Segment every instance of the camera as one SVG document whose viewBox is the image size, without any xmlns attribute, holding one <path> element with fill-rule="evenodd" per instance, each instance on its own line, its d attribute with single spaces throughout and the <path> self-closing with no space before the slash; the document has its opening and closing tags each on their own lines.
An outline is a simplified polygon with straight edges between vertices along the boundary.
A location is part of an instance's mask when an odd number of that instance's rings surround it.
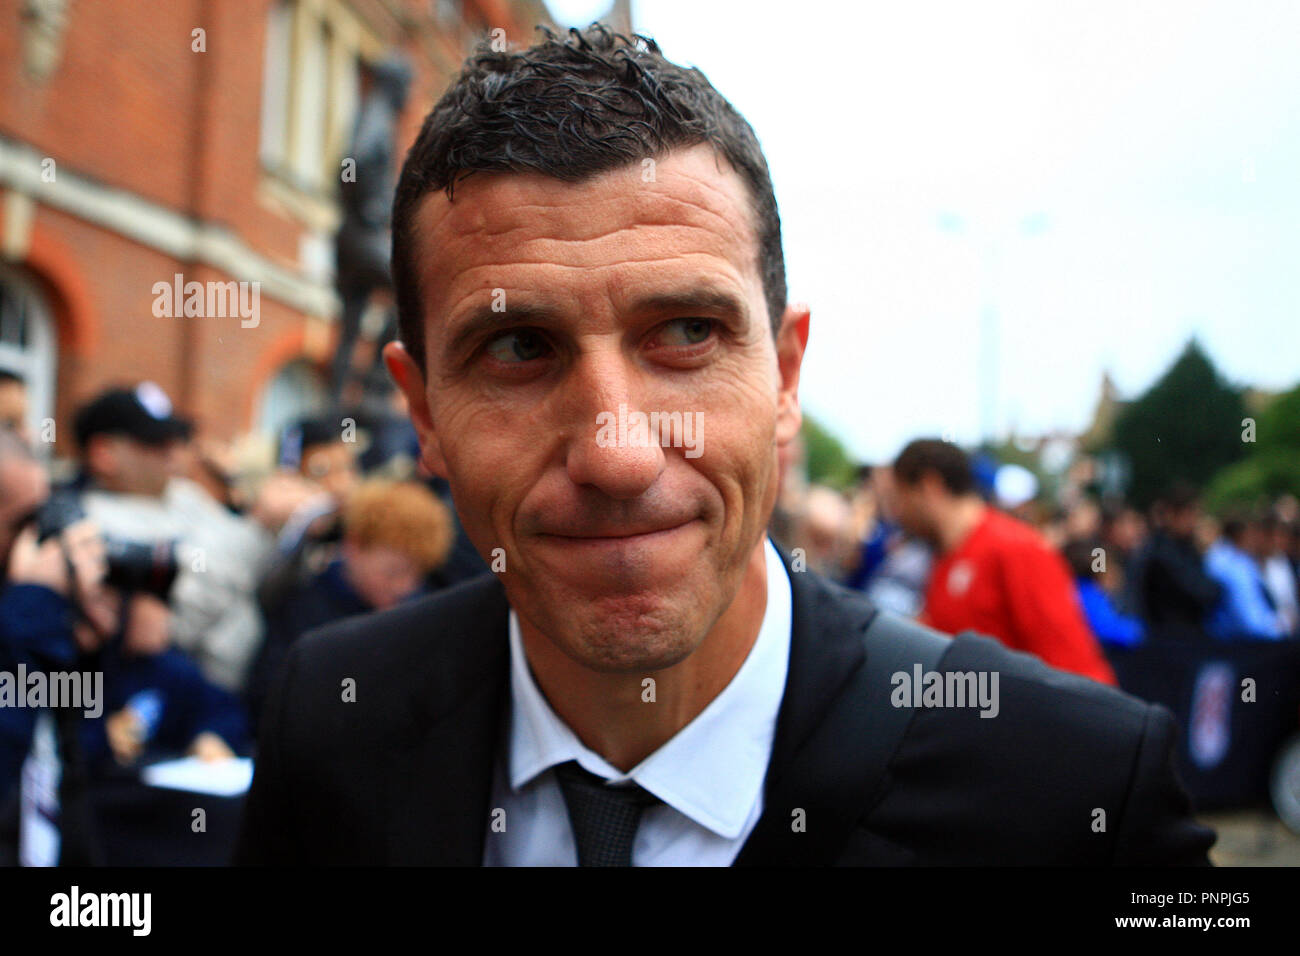
<svg viewBox="0 0 1300 956">
<path fill-rule="evenodd" d="M 104 536 L 107 566 L 106 583 L 123 592 L 150 594 L 165 602 L 179 571 L 175 541 L 163 540 L 152 543 L 137 542 Z M 77 496 L 68 492 L 58 492 L 51 496 L 35 512 L 34 521 L 39 541 L 44 542 L 87 516 Z"/>
</svg>

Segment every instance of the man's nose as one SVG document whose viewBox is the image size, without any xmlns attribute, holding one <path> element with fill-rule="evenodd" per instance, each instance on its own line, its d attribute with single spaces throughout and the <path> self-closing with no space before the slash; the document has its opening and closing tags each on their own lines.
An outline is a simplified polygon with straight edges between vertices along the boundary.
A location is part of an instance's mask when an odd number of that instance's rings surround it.
<svg viewBox="0 0 1300 956">
<path fill-rule="evenodd" d="M 656 482 L 667 462 L 658 437 L 648 426 L 651 409 L 645 407 L 644 389 L 638 387 L 636 370 L 625 367 L 620 356 L 606 354 L 602 357 L 588 357 L 576 368 L 566 386 L 572 390 L 563 410 L 570 423 L 565 463 L 569 478 L 576 484 L 595 487 L 613 499 L 633 499 L 643 494 Z"/>
</svg>

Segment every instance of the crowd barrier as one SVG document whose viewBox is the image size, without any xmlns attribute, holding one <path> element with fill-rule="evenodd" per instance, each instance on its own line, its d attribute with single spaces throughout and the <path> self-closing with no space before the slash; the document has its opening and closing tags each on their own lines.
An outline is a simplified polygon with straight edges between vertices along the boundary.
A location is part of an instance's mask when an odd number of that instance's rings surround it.
<svg viewBox="0 0 1300 956">
<path fill-rule="evenodd" d="M 1180 726 L 1177 754 L 1178 771 L 1198 810 L 1242 809 L 1268 801 L 1269 770 L 1282 744 L 1300 723 L 1300 640 L 1272 642 L 1203 643 L 1189 644 L 1150 642 L 1133 649 L 1107 648 L 1107 653 L 1123 690 L 1172 710 Z"/>
</svg>

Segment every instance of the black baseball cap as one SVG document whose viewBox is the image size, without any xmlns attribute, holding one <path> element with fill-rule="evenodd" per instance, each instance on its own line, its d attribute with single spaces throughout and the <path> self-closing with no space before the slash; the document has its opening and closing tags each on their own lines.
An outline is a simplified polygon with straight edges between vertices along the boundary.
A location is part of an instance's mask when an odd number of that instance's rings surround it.
<svg viewBox="0 0 1300 956">
<path fill-rule="evenodd" d="M 193 433 L 192 422 L 174 415 L 172 405 L 166 394 L 155 382 L 144 382 L 133 388 L 112 388 L 102 393 L 78 411 L 74 421 L 74 428 L 79 445 L 83 450 L 91 438 L 102 434 L 126 436 L 148 445 L 163 445 L 175 440 L 188 439 Z"/>
<path fill-rule="evenodd" d="M 286 427 L 282 432 L 278 462 L 281 467 L 298 468 L 307 452 L 313 448 L 343 441 L 341 427 L 331 419 L 309 417 L 300 419 Z"/>
</svg>

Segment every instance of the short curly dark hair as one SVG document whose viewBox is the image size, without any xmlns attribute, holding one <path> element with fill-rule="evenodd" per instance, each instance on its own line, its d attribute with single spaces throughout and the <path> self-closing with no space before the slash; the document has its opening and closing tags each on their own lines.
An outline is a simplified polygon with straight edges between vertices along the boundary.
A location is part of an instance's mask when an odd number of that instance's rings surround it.
<svg viewBox="0 0 1300 956">
<path fill-rule="evenodd" d="M 786 285 L 779 216 L 768 167 L 753 129 L 698 69 L 685 69 L 665 59 L 654 41 L 637 33 L 630 38 L 596 23 L 584 30 L 571 29 L 563 40 L 542 26 L 543 40 L 525 50 L 496 53 L 485 43 L 478 48 L 426 119 L 403 164 L 395 196 L 392 220 L 392 269 L 402 340 L 422 370 L 424 366 L 423 312 L 414 249 L 414 217 L 422 198 L 440 188 L 452 199 L 456 182 L 478 171 L 538 172 L 570 183 L 677 149 L 708 142 L 738 172 L 751 194 L 758 236 L 758 264 L 774 335 L 786 307 Z"/>
<path fill-rule="evenodd" d="M 911 441 L 900 453 L 892 466 L 897 483 L 914 488 L 926 473 L 936 473 L 950 494 L 960 496 L 976 492 L 976 483 L 969 456 L 956 444 L 939 439 L 925 438 Z"/>
</svg>

